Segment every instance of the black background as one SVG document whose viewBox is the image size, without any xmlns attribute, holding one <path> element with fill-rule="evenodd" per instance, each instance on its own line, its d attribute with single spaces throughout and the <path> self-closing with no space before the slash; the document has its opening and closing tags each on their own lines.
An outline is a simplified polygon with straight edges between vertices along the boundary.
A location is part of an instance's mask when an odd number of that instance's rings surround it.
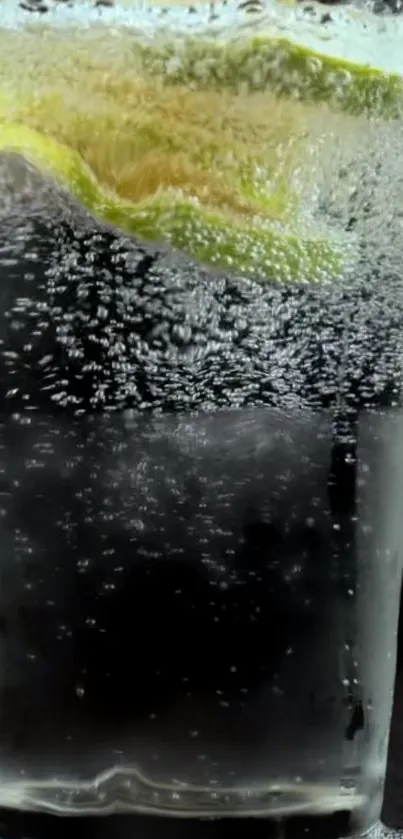
<svg viewBox="0 0 403 839">
<path fill-rule="evenodd" d="M 399 648 L 394 709 L 390 739 L 389 762 L 387 782 L 385 791 L 384 820 L 388 825 L 403 828 L 403 597 L 401 603 L 401 612 L 399 632 Z"/>
</svg>

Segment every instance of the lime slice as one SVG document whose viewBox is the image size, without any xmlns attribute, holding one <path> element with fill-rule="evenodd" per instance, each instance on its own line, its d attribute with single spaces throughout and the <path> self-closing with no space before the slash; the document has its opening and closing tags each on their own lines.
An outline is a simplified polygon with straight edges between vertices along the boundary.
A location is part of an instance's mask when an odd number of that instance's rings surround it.
<svg viewBox="0 0 403 839">
<path fill-rule="evenodd" d="M 309 27 L 297 27 L 294 5 L 261 5 L 258 28 L 244 10 L 217 5 L 198 3 L 192 12 L 181 3 L 130 3 L 93 15 L 83 3 L 48 16 L 46 22 L 17 25 L 4 14 L 0 31 L 0 148 L 20 152 L 41 169 L 50 172 L 96 216 L 144 238 L 164 241 L 206 263 L 262 279 L 317 281 L 343 273 L 354 249 L 347 240 L 313 220 L 304 204 L 313 151 L 318 143 L 316 120 L 321 107 L 329 114 L 347 112 L 362 119 L 400 117 L 403 86 L 400 74 L 385 66 L 366 66 L 352 62 L 345 50 L 330 56 L 322 30 L 316 44 Z M 354 130 L 349 116 L 340 130 Z"/>
<path fill-rule="evenodd" d="M 330 100 L 355 113 L 367 110 L 389 116 L 401 115 L 402 98 L 403 54 L 402 49 L 403 22 L 399 17 L 381 18 L 367 9 L 341 5 L 332 8 L 323 25 L 324 6 L 314 0 L 306 5 L 294 0 L 212 0 L 121 0 L 110 7 L 92 7 L 83 0 L 68 4 L 55 3 L 46 16 L 27 14 L 11 0 L 3 0 L 0 27 L 3 52 L 11 53 L 10 31 L 21 31 L 21 26 L 38 36 L 50 29 L 69 33 L 75 44 L 85 36 L 90 47 L 89 59 L 94 58 L 102 29 L 113 43 L 118 35 L 127 60 L 127 44 L 132 48 L 132 64 L 139 60 L 154 74 L 166 73 L 170 81 L 202 86 L 237 89 L 245 85 L 250 89 L 277 89 L 279 93 L 313 99 Z"/>
<path fill-rule="evenodd" d="M 402 115 L 403 95 L 403 79 L 398 73 L 386 73 L 379 69 L 355 64 L 350 61 L 333 57 L 294 43 L 286 38 L 259 35 L 248 38 L 244 36 L 233 42 L 191 38 L 179 44 L 175 41 L 141 47 L 142 58 L 147 71 L 158 75 L 165 74 L 171 83 L 190 85 L 194 88 L 213 87 L 220 89 L 259 91 L 270 90 L 281 96 L 289 96 L 313 102 L 323 101 L 354 114 L 366 114 L 388 118 L 397 118 Z"/>
<path fill-rule="evenodd" d="M 0 126 L 0 149 L 18 152 L 43 171 L 49 172 L 97 217 L 131 233 L 139 235 L 146 239 L 161 239 L 206 263 L 256 277 L 289 281 L 298 278 L 324 279 L 327 275 L 335 276 L 342 270 L 343 262 L 341 245 L 337 248 L 322 239 L 305 239 L 243 224 L 238 219 L 226 220 L 222 215 L 204 210 L 196 204 L 173 195 L 159 196 L 136 203 L 122 200 L 99 184 L 90 169 L 75 151 L 42 134 L 23 125 L 3 122 Z"/>
</svg>

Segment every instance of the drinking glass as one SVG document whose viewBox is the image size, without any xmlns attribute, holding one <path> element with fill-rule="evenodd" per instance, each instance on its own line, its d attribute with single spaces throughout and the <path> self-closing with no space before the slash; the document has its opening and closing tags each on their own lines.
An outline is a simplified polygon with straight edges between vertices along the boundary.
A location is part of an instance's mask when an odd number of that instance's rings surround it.
<svg viewBox="0 0 403 839">
<path fill-rule="evenodd" d="M 380 827 L 394 684 L 402 564 L 403 426 L 401 391 L 403 294 L 401 141 L 403 93 L 400 18 L 370 8 L 276 3 L 162 4 L 7 4 L 0 7 L 0 533 L 0 805 L 20 832 L 31 837 L 74 830 L 79 815 L 82 833 L 224 834 L 243 828 L 275 837 L 301 837 L 316 831 L 328 839 L 359 836 Z"/>
</svg>

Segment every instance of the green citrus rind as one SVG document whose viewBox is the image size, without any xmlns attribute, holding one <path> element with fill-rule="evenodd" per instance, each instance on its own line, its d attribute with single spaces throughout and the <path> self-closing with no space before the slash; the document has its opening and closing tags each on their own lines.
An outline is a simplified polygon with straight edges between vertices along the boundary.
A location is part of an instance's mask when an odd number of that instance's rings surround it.
<svg viewBox="0 0 403 839">
<path fill-rule="evenodd" d="M 257 36 L 252 38 L 239 38 L 227 43 L 205 38 L 187 38 L 180 42 L 168 38 L 160 43 L 156 41 L 153 45 L 136 45 L 133 49 L 140 51 L 145 70 L 152 75 L 166 76 L 170 83 L 190 85 L 197 89 L 210 88 L 235 90 L 263 91 L 269 89 L 281 96 L 287 96 L 313 102 L 326 102 L 354 115 L 365 114 L 391 119 L 401 117 L 403 108 L 403 78 L 399 75 L 360 65 L 303 47 L 283 38 Z"/>
<path fill-rule="evenodd" d="M 96 217 L 119 228 L 128 233 L 140 236 L 145 239 L 165 242 L 204 263 L 266 281 L 292 281 L 319 282 L 327 278 L 334 279 L 342 272 L 345 261 L 341 246 L 322 238 L 307 238 L 280 232 L 260 223 L 254 226 L 241 220 L 229 220 L 218 212 L 210 212 L 177 194 L 152 197 L 137 203 L 122 200 L 111 192 L 105 190 L 77 152 L 43 134 L 18 123 L 0 122 L 0 150 L 17 152 L 43 172 L 51 175 Z"/>
</svg>

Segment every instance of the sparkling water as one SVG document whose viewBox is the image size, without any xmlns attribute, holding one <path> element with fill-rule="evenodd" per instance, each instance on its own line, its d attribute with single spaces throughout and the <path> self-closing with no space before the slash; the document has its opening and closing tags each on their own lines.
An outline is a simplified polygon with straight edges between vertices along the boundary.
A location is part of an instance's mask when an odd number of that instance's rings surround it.
<svg viewBox="0 0 403 839">
<path fill-rule="evenodd" d="M 327 839 L 363 834 L 378 822 L 382 802 L 393 691 L 401 568 L 400 502 L 403 478 L 400 402 L 403 315 L 401 169 L 396 149 L 402 141 L 402 121 L 318 112 L 308 124 L 308 152 L 291 179 L 300 197 L 297 236 L 329 235 L 342 268 L 336 278 L 320 267 L 314 284 L 305 273 L 286 285 L 240 271 L 215 270 L 193 254 L 120 231 L 103 216 L 104 205 L 85 209 L 23 150 L 3 146 L 0 158 L 0 548 L 0 807 L 72 816 L 130 814 L 198 820 L 253 817 L 276 837 L 319 829 Z M 59 4 L 49 11 L 59 45 L 72 24 L 138 24 L 145 40 L 169 24 L 182 35 L 209 25 L 217 37 L 251 25 L 247 12 L 223 3 L 215 16 L 203 4 L 186 15 L 179 3 L 166 15 L 147 4 L 138 11 Z M 400 72 L 399 22 L 379 24 L 364 10 L 353 25 L 346 11 L 336 9 L 325 39 L 312 20 L 296 33 L 306 47 Z M 307 13 L 274 5 L 254 19 L 267 31 L 292 35 Z M 0 11 L 1 36 L 24 28 L 26 15 L 5 1 Z M 31 57 L 22 55 L 14 74 L 32 93 Z M 122 44 L 118 28 L 108 35 L 107 56 L 116 59 Z M 291 233 L 287 217 L 274 223 L 276 234 Z M 0 60 L 2 95 L 10 66 Z M 281 262 L 268 265 L 271 280 Z"/>
<path fill-rule="evenodd" d="M 103 814 L 125 812 L 205 817 L 232 815 L 326 820 L 325 829 L 332 834 L 360 833 L 376 822 L 381 804 L 392 699 L 400 570 L 398 497 L 403 474 L 399 415 L 364 418 L 355 454 L 349 442 L 333 446 L 331 424 L 311 415 L 252 410 L 190 419 L 101 419 L 78 425 L 34 419 L 26 426 L 17 417 L 2 427 L 7 446 L 1 452 L 1 467 L 10 487 L 2 496 L 2 680 L 0 684 L 2 787 L 2 806 L 64 814 Z"/>
</svg>

